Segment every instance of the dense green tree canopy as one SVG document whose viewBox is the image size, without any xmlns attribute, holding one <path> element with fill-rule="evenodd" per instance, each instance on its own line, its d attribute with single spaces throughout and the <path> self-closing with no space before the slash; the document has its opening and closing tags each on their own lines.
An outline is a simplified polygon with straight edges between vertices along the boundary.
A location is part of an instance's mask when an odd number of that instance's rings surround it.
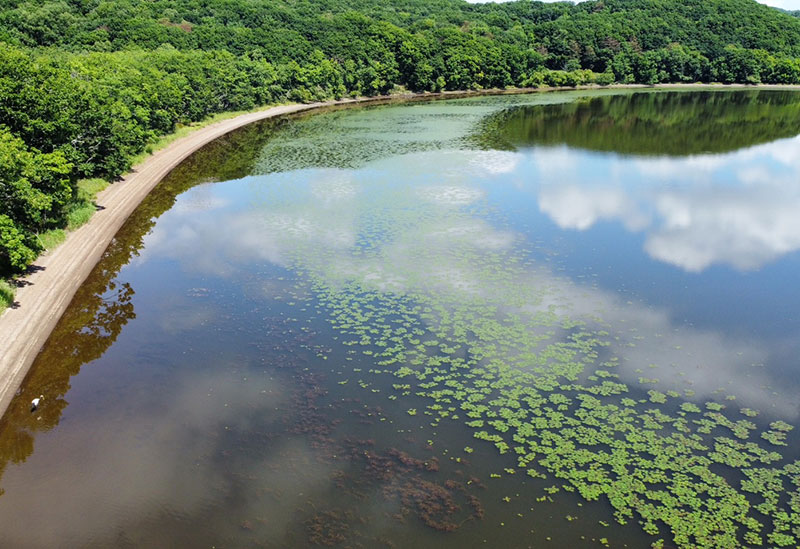
<svg viewBox="0 0 800 549">
<path fill-rule="evenodd" d="M 278 101 L 307 101 L 345 96 L 385 94 L 397 88 L 415 91 L 465 90 L 517 86 L 571 86 L 582 84 L 685 82 L 800 83 L 800 18 L 749 0 L 591 0 L 577 4 L 519 1 L 500 4 L 470 4 L 462 0 L 30 0 L 24 2 L 0 1 L 0 217 L 4 237 L 0 238 L 0 271 L 23 268 L 33 255 L 23 251 L 11 257 L 10 241 L 33 251 L 36 232 L 61 225 L 78 177 L 99 176 L 113 179 L 128 170 L 132 158 L 157 136 L 172 132 L 176 125 L 199 120 L 213 113 L 243 109 Z"/>
</svg>

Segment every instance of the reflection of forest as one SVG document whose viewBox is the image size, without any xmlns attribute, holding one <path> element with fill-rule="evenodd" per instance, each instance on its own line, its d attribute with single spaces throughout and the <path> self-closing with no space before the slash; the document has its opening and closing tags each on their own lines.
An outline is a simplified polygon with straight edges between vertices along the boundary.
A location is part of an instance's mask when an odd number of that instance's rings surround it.
<svg viewBox="0 0 800 549">
<path fill-rule="evenodd" d="M 287 119 L 266 121 L 243 128 L 210 144 L 181 164 L 150 194 L 124 225 L 109 246 L 101 260 L 78 291 L 38 356 L 0 423 L 0 476 L 9 462 L 20 463 L 32 454 L 34 433 L 51 429 L 58 425 L 62 412 L 68 403 L 65 396 L 69 389 L 71 377 L 79 373 L 82 366 L 101 357 L 117 338 L 128 321 L 135 317 L 132 286 L 117 278 L 121 270 L 143 248 L 143 240 L 160 216 L 173 206 L 177 196 L 198 183 L 239 178 L 249 173 L 256 156 L 275 127 L 285 124 Z M 46 396 L 36 413 L 31 413 L 30 401 L 41 394 Z"/>
<path fill-rule="evenodd" d="M 488 119 L 479 138 L 482 145 L 493 148 L 508 149 L 537 145 L 567 145 L 578 148 L 627 154 L 680 156 L 707 153 L 723 153 L 800 134 L 800 92 L 773 90 L 748 90 L 744 91 L 720 91 L 653 93 L 647 92 L 586 98 L 565 104 L 530 106 L 507 109 Z"/>
</svg>

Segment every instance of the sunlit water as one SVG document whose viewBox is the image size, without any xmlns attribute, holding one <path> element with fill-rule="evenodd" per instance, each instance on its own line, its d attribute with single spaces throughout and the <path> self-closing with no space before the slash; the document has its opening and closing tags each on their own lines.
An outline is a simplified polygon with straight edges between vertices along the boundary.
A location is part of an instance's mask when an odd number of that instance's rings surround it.
<svg viewBox="0 0 800 549">
<path fill-rule="evenodd" d="M 794 546 L 800 523 L 795 426 L 799 410 L 800 294 L 795 288 L 800 264 L 800 94 L 785 92 L 650 92 L 625 94 L 609 91 L 465 99 L 342 110 L 263 123 L 216 142 L 183 164 L 136 211 L 75 299 L 0 425 L 0 546 L 379 546 L 643 547 L 663 538 L 667 546 L 730 546 L 754 543 Z M 41 393 L 43 406 L 31 414 L 28 403 Z"/>
</svg>

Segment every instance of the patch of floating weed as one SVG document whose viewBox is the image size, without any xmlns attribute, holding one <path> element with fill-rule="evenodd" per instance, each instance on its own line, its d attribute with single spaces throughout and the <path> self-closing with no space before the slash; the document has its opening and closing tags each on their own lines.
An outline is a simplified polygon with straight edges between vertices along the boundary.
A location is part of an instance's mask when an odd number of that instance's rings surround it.
<svg viewBox="0 0 800 549">
<path fill-rule="evenodd" d="M 640 377 L 637 384 L 621 382 L 613 370 L 620 360 L 611 349 L 614 328 L 574 314 L 551 277 L 538 277 L 521 247 L 494 245 L 514 240 L 483 220 L 486 208 L 475 191 L 416 192 L 413 183 L 385 184 L 348 209 L 319 209 L 307 232 L 280 231 L 291 263 L 307 280 L 320 308 L 346 346 L 354 347 L 374 361 L 373 376 L 386 376 L 394 390 L 388 399 L 419 398 L 428 403 L 404 410 L 410 415 L 425 414 L 434 426 L 444 419 L 460 421 L 473 431 L 473 438 L 491 443 L 504 458 L 497 460 L 501 468 L 556 482 L 546 490 L 551 495 L 568 488 L 590 501 L 603 499 L 612 506 L 617 522 L 639 521 L 644 531 L 656 537 L 668 533 L 678 547 L 729 547 L 766 542 L 775 546 L 791 546 L 800 534 L 800 464 L 782 464 L 784 456 L 759 444 L 784 446 L 792 426 L 775 421 L 765 430 L 715 401 L 699 405 L 688 400 L 693 393 L 655 390 L 660 380 Z M 421 485 L 399 495 L 406 506 L 416 508 L 441 530 L 450 530 L 449 510 L 452 502 L 437 486 Z M 331 240 L 330 235 L 344 232 L 343 219 L 357 228 L 349 241 Z M 758 414 L 743 407 L 742 414 L 753 419 Z M 516 468 L 505 467 L 509 460 L 516 461 Z"/>
<path fill-rule="evenodd" d="M 347 540 L 350 526 L 349 525 L 351 518 L 334 511 L 327 511 L 319 513 L 305 522 L 305 525 L 308 536 L 309 542 L 314 545 L 330 546 L 339 545 Z"/>
</svg>

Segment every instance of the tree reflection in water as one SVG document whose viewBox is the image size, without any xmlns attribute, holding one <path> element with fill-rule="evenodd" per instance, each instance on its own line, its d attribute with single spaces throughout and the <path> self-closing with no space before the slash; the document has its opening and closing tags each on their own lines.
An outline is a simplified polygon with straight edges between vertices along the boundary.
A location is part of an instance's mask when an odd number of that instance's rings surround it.
<svg viewBox="0 0 800 549">
<path fill-rule="evenodd" d="M 136 317 L 133 299 L 135 291 L 131 284 L 119 279 L 120 271 L 143 249 L 145 236 L 151 231 L 159 217 L 173 207 L 177 196 L 199 183 L 239 178 L 249 174 L 258 154 L 275 129 L 290 123 L 294 116 L 265 121 L 243 128 L 211 143 L 190 157 L 168 175 L 162 183 L 154 189 L 126 222 L 109 245 L 101 260 L 78 290 L 71 303 L 37 357 L 16 395 L 0 422 L 0 478 L 9 463 L 22 463 L 33 453 L 35 433 L 49 430 L 57 426 L 68 403 L 64 396 L 70 389 L 70 380 L 84 365 L 101 357 L 116 340 L 126 324 Z M 41 394 L 46 396 L 36 413 L 31 413 L 30 401 Z"/>
<path fill-rule="evenodd" d="M 586 150 L 648 156 L 684 156 L 708 153 L 723 153 L 800 134 L 800 93 L 775 90 L 752 90 L 733 93 L 726 91 L 683 92 L 645 92 L 588 97 L 565 103 L 549 105 L 531 105 L 508 108 L 486 119 L 476 140 L 483 147 L 510 150 L 535 146 L 552 146 L 565 145 Z"/>
</svg>

